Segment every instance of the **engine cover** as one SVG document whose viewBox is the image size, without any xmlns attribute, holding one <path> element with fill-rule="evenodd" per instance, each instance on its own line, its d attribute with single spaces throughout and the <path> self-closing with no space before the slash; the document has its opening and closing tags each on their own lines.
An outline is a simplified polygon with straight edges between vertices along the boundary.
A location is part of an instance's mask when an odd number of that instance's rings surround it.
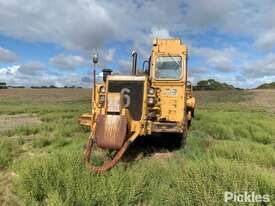
<svg viewBox="0 0 275 206">
<path fill-rule="evenodd" d="M 123 97 L 122 100 L 123 104 L 126 105 L 126 106 L 130 113 L 133 120 L 138 121 L 141 119 L 143 111 L 143 103 L 144 85 L 144 81 L 123 80 L 110 80 L 109 83 L 108 93 L 121 93 Z"/>
</svg>

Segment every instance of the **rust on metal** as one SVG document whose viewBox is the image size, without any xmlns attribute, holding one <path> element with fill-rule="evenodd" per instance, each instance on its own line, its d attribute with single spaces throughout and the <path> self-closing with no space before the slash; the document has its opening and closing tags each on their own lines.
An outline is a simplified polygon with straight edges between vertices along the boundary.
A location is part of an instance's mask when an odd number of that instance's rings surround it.
<svg viewBox="0 0 275 206">
<path fill-rule="evenodd" d="M 153 123 L 152 124 L 152 132 L 158 132 L 175 133 L 179 133 L 183 132 L 183 125 L 178 123 L 174 123 L 170 122 L 172 123 L 164 122 L 155 122 Z"/>
<path fill-rule="evenodd" d="M 92 114 L 88 113 L 82 115 L 81 116 L 78 121 L 79 121 L 80 124 L 84 126 L 89 127 L 92 125 Z"/>
<path fill-rule="evenodd" d="M 91 171 L 100 173 L 108 170 L 115 166 L 122 157 L 125 152 L 131 143 L 131 142 L 135 140 L 135 139 L 138 135 L 138 133 L 134 133 L 123 145 L 116 153 L 112 160 L 108 162 L 104 162 L 101 166 L 95 166 L 91 164 L 91 159 L 92 149 L 95 142 L 94 135 L 94 133 L 92 132 L 88 140 L 88 144 L 87 142 L 86 147 L 84 154 L 85 158 L 85 164 L 87 168 Z"/>
<path fill-rule="evenodd" d="M 119 93 L 109 93 L 108 96 L 107 100 L 107 104 L 108 112 L 118 112 L 118 114 L 121 110 L 121 94 Z"/>
<path fill-rule="evenodd" d="M 105 149 L 117 149 L 121 148 L 124 142 L 126 137 L 127 123 L 127 119 L 125 116 L 119 115 L 98 115 L 98 117 L 96 122 L 97 128 L 96 126 L 95 136 L 96 142 L 98 147 Z"/>
</svg>

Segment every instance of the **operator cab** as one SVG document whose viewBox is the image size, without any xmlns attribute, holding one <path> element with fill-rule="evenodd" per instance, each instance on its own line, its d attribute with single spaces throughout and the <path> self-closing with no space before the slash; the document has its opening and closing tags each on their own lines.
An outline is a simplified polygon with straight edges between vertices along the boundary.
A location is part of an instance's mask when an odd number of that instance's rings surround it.
<svg viewBox="0 0 275 206">
<path fill-rule="evenodd" d="M 155 39 L 153 42 L 153 47 L 151 56 L 148 61 L 149 65 L 148 72 L 153 81 L 153 82 L 164 81 L 181 81 L 181 82 L 186 80 L 186 71 L 187 49 L 185 45 L 181 43 L 180 39 Z"/>
</svg>

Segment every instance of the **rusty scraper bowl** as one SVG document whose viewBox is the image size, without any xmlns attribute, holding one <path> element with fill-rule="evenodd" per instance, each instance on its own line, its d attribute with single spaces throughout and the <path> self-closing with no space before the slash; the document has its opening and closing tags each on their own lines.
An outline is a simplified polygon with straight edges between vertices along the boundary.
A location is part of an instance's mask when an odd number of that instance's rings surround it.
<svg viewBox="0 0 275 206">
<path fill-rule="evenodd" d="M 103 172 L 113 167 L 121 158 L 127 149 L 130 144 L 138 135 L 138 133 L 135 133 L 129 137 L 131 138 L 126 139 L 127 127 L 127 120 L 125 116 L 117 115 L 99 115 L 97 119 L 95 129 L 93 129 L 86 145 L 85 154 L 85 164 L 88 169 L 95 172 Z M 91 164 L 91 156 L 93 147 L 96 143 L 97 148 L 98 147 L 102 149 L 113 149 L 117 151 L 111 161 L 105 162 L 100 166 L 95 166 Z"/>
</svg>

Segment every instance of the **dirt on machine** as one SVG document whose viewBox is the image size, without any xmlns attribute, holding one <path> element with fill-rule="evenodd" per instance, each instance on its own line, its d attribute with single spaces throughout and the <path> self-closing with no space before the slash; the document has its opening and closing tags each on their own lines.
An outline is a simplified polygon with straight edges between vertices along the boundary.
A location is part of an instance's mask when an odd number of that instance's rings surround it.
<svg viewBox="0 0 275 206">
<path fill-rule="evenodd" d="M 171 134 L 169 135 L 158 135 L 158 138 L 169 138 L 169 136 L 177 136 L 183 147 L 186 143 L 187 131 L 194 116 L 195 104 L 195 100 L 191 83 L 187 79 L 187 46 L 182 43 L 180 39 L 154 39 L 153 44 L 152 51 L 149 59 L 143 62 L 143 71 L 137 71 L 137 54 L 134 50 L 132 53 L 132 75 L 122 75 L 112 74 L 112 70 L 108 69 L 103 69 L 103 82 L 96 83 L 95 68 L 94 71 L 94 84 L 92 92 L 92 112 L 82 115 L 79 120 L 81 124 L 90 128 L 91 132 L 85 150 L 85 164 L 89 170 L 97 172 L 103 172 L 113 167 L 121 158 L 131 143 L 141 136 L 146 136 L 154 134 Z M 115 153 L 110 161 L 104 162 L 102 165 L 96 166 L 91 163 L 91 156 L 95 147 L 107 150 L 115 151 Z M 95 65 L 98 61 L 98 57 L 94 54 L 93 61 Z"/>
</svg>

